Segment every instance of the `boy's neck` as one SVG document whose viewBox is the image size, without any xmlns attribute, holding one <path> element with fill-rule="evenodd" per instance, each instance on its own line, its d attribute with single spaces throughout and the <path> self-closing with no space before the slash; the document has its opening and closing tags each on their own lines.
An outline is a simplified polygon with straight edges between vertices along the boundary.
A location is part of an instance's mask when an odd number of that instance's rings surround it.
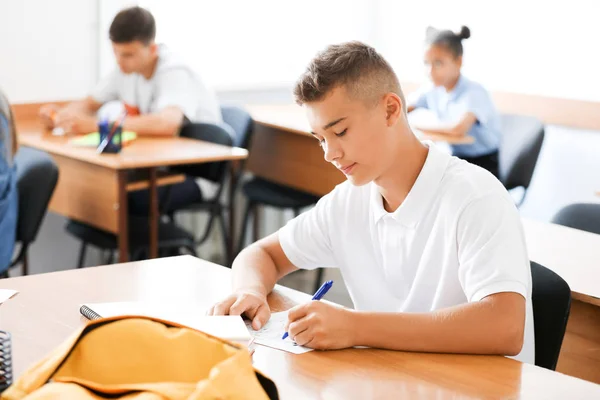
<svg viewBox="0 0 600 400">
<path fill-rule="evenodd" d="M 384 207 L 387 212 L 394 212 L 405 200 L 413 186 L 423 167 L 429 151 L 428 147 L 419 141 L 414 135 L 410 135 L 406 143 L 401 145 L 395 158 L 396 162 L 389 168 L 388 172 L 377 179 L 375 181 L 383 198 L 383 203 Z"/>
<path fill-rule="evenodd" d="M 156 67 L 158 63 L 159 58 L 157 53 L 153 58 L 152 60 L 147 66 L 141 73 L 142 76 L 147 80 L 151 79 L 154 74 Z"/>
</svg>

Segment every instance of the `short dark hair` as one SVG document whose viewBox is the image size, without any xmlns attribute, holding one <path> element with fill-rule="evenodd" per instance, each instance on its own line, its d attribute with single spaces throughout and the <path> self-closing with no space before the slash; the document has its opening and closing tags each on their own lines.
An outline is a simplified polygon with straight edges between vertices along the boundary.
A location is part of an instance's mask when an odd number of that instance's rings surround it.
<svg viewBox="0 0 600 400">
<path fill-rule="evenodd" d="M 109 29 L 109 37 L 112 42 L 117 43 L 129 43 L 135 41 L 139 41 L 146 45 L 150 44 L 155 39 L 156 31 L 156 27 L 154 18 L 148 10 L 137 6 L 135 7 L 127 8 L 120 11 L 115 17 Z"/>
<path fill-rule="evenodd" d="M 300 105 L 321 100 L 332 90 L 343 85 L 353 97 L 373 103 L 377 101 L 386 93 L 393 92 L 401 98 L 403 109 L 405 105 L 404 98 L 399 81 L 392 67 L 374 48 L 358 41 L 353 41 L 329 46 L 314 57 L 295 85 L 294 94 L 296 103 Z"/>
<path fill-rule="evenodd" d="M 462 40 L 467 39 L 471 36 L 470 29 L 466 26 L 462 26 L 459 32 L 456 33 L 449 30 L 438 30 L 432 27 L 428 27 L 426 31 L 426 43 L 429 45 L 434 45 L 443 47 L 449 51 L 455 58 L 457 58 L 463 55 L 463 49 Z"/>
</svg>

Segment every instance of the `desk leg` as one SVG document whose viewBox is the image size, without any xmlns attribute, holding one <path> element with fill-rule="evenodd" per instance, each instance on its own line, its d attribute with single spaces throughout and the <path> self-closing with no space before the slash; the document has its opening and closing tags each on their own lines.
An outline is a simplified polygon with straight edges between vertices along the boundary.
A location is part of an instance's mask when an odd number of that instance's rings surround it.
<svg viewBox="0 0 600 400">
<path fill-rule="evenodd" d="M 119 170 L 118 173 L 118 238 L 119 262 L 123 263 L 128 261 L 129 257 L 129 247 L 128 224 L 128 199 L 126 187 L 127 183 L 127 170 Z"/>
<path fill-rule="evenodd" d="M 227 255 L 227 266 L 231 267 L 235 256 L 235 210 L 235 199 L 237 183 L 237 169 L 240 163 L 236 161 L 230 161 L 230 176 L 229 199 L 229 233 Z"/>
<path fill-rule="evenodd" d="M 149 194 L 150 198 L 149 205 L 149 258 L 158 258 L 158 222 L 159 218 L 157 184 L 157 175 L 156 168 L 149 168 Z"/>
</svg>

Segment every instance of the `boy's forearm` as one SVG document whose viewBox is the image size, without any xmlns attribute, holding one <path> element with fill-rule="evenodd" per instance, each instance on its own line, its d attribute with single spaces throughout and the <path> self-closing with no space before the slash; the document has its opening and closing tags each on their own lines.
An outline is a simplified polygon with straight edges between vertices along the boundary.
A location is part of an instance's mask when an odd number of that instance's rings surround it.
<svg viewBox="0 0 600 400">
<path fill-rule="evenodd" d="M 515 313 L 512 305 L 499 307 L 491 302 L 481 301 L 458 306 L 429 313 L 383 313 L 355 312 L 353 325 L 357 327 L 355 333 L 354 344 L 358 345 L 396 350 L 430 352 L 481 354 L 517 355 L 522 348 L 525 317 L 523 298 L 523 310 Z"/>
<path fill-rule="evenodd" d="M 75 101 L 70 103 L 65 106 L 65 109 L 74 112 L 83 114 L 92 115 L 100 108 L 101 104 L 96 102 L 93 98 L 89 97 L 84 99 Z"/>
<path fill-rule="evenodd" d="M 233 292 L 247 290 L 258 293 L 266 297 L 273 289 L 277 281 L 280 277 L 277 269 L 272 259 L 260 246 L 252 245 L 241 252 L 235 260 L 232 267 L 233 273 Z"/>
</svg>

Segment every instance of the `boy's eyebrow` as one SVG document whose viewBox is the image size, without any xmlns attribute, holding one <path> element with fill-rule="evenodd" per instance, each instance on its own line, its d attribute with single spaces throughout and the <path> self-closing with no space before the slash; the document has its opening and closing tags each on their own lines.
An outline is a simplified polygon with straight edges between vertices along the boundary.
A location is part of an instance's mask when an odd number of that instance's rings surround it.
<svg viewBox="0 0 600 400">
<path fill-rule="evenodd" d="M 338 119 L 331 122 L 322 127 L 324 128 L 321 129 L 326 130 L 334 126 L 338 123 L 346 119 L 348 117 L 342 117 Z M 312 135 L 316 135 L 316 133 L 312 131 L 310 132 Z"/>
</svg>

